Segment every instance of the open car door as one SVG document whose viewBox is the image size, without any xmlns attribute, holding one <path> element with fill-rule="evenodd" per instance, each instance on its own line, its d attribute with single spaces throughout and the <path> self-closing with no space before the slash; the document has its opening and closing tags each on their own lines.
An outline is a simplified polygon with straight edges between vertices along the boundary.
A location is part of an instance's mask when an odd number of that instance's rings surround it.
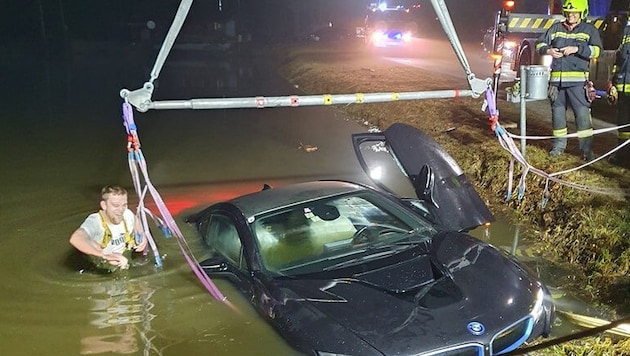
<svg viewBox="0 0 630 356">
<path fill-rule="evenodd" d="M 437 219 L 436 223 L 446 230 L 457 231 L 466 231 L 495 220 L 490 211 L 451 156 L 446 153 L 441 146 L 430 137 L 416 128 L 405 124 L 395 123 L 382 132 L 356 134 L 352 136 L 354 149 L 360 164 L 365 172 L 375 184 L 381 188 L 404 198 L 417 198 L 423 201 L 425 206 Z"/>
</svg>

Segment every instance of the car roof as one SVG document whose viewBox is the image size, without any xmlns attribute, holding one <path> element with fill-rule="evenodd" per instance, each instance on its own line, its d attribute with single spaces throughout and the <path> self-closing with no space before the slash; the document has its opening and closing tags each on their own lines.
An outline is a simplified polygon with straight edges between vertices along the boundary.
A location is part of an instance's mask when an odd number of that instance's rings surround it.
<svg viewBox="0 0 630 356">
<path fill-rule="evenodd" d="M 314 181 L 308 182 L 292 184 L 285 186 L 263 190 L 235 198 L 228 201 L 239 208 L 244 215 L 248 218 L 282 207 L 342 194 L 367 190 L 367 188 L 361 185 L 349 182 L 341 181 Z"/>
</svg>

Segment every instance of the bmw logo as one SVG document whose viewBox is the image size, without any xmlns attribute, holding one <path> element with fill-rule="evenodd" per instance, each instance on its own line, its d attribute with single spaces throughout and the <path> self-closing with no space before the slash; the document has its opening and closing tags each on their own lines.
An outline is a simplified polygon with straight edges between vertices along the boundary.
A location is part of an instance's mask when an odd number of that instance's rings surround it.
<svg viewBox="0 0 630 356">
<path fill-rule="evenodd" d="M 483 335 L 485 332 L 485 328 L 481 323 L 473 321 L 474 322 L 470 322 L 467 326 L 468 331 L 473 335 L 478 336 Z"/>
</svg>

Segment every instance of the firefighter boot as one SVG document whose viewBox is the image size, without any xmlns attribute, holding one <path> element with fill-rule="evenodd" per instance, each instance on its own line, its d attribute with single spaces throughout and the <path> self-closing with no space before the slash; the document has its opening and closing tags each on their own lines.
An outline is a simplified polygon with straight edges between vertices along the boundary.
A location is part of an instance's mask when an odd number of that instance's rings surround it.
<svg viewBox="0 0 630 356">
<path fill-rule="evenodd" d="M 553 158 L 557 157 L 563 154 L 567 144 L 567 139 L 565 138 L 554 138 L 553 141 L 552 149 L 549 153 L 549 155 Z"/>
<path fill-rule="evenodd" d="M 588 162 L 592 161 L 597 158 L 593 151 L 592 150 L 592 144 L 593 138 L 592 136 L 590 137 L 580 138 L 579 141 L 579 147 L 583 154 L 583 159 Z"/>
</svg>

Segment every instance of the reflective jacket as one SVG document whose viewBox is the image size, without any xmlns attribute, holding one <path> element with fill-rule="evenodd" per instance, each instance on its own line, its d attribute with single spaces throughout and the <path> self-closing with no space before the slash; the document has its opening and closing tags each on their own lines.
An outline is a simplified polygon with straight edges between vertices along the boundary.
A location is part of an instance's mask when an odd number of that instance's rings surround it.
<svg viewBox="0 0 630 356">
<path fill-rule="evenodd" d="M 630 63 L 628 63 L 630 56 L 630 25 L 624 28 L 624 30 L 620 45 L 616 52 L 616 58 L 612 73 L 612 81 L 619 93 L 630 93 Z"/>
<path fill-rule="evenodd" d="M 585 81 L 588 80 L 590 59 L 599 57 L 602 47 L 602 43 L 599 31 L 592 24 L 582 21 L 577 24 L 573 30 L 569 30 L 564 22 L 555 23 L 540 37 L 536 43 L 536 50 L 541 55 L 545 55 L 548 48 L 562 48 L 568 46 L 578 46 L 578 51 L 574 54 L 559 58 L 554 58 L 551 65 L 551 69 L 550 84 L 562 87 L 567 87 L 579 85 L 584 85 Z"/>
</svg>

